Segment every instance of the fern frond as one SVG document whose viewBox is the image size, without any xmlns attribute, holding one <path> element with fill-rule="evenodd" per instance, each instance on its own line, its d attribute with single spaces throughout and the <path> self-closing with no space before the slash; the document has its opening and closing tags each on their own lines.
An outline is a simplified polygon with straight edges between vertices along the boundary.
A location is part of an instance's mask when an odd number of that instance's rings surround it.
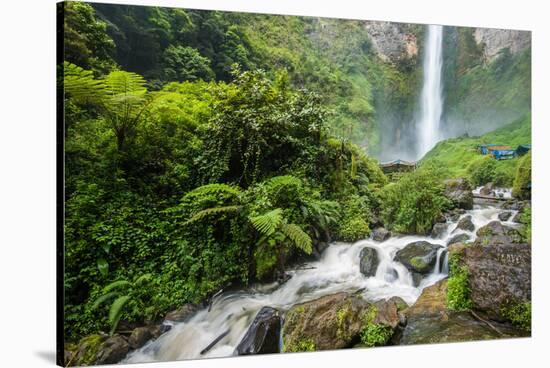
<svg viewBox="0 0 550 368">
<path fill-rule="evenodd" d="M 307 254 L 311 254 L 312 250 L 312 241 L 309 235 L 301 229 L 298 225 L 294 224 L 282 224 L 280 231 L 291 240 L 297 248 L 301 250 Z"/>
<path fill-rule="evenodd" d="M 273 234 L 283 221 L 282 209 L 278 208 L 264 214 L 250 218 L 251 223 L 258 232 L 263 235 L 269 235 Z"/>
<path fill-rule="evenodd" d="M 102 304 L 108 300 L 115 297 L 119 295 L 119 292 L 114 291 L 109 293 L 108 293 L 101 296 L 96 300 L 92 306 L 92 310 L 97 308 Z"/>
<path fill-rule="evenodd" d="M 105 85 L 103 81 L 95 79 L 92 72 L 84 69 L 74 64 L 68 62 L 64 62 L 63 67 L 64 75 L 63 84 L 64 92 L 76 101 L 82 103 L 95 103 L 103 101 L 105 97 Z"/>
<path fill-rule="evenodd" d="M 129 281 L 125 280 L 117 280 L 119 281 L 115 281 L 108 285 L 103 289 L 103 293 L 108 293 L 113 290 L 121 288 L 128 286 L 132 285 L 131 284 Z"/>
<path fill-rule="evenodd" d="M 144 282 L 150 280 L 152 276 L 150 273 L 145 273 L 147 274 L 144 274 L 135 279 L 134 284 L 134 286 L 138 286 Z"/>
<path fill-rule="evenodd" d="M 205 218 L 212 216 L 218 216 L 231 213 L 239 212 L 243 207 L 239 205 L 229 205 L 231 206 L 226 206 L 210 208 L 199 211 L 193 215 L 190 219 L 183 223 L 186 225 L 199 221 L 203 220 Z"/>
<path fill-rule="evenodd" d="M 112 335 L 116 329 L 116 328 L 121 317 L 124 305 L 131 299 L 130 296 L 124 295 L 126 296 L 121 296 L 115 300 L 111 306 L 109 313 L 109 317 L 108 320 L 111 325 L 111 329 L 110 334 Z"/>
</svg>

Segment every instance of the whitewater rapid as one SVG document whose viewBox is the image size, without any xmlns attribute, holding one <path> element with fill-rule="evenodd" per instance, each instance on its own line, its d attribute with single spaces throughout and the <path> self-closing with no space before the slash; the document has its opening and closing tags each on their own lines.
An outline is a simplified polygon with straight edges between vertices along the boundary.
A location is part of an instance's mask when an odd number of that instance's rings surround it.
<svg viewBox="0 0 550 368">
<path fill-rule="evenodd" d="M 473 210 L 467 211 L 455 222 L 448 221 L 447 231 L 437 240 L 428 236 L 406 236 L 392 237 L 382 243 L 368 239 L 351 244 L 339 242 L 333 243 L 324 251 L 319 261 L 310 262 L 290 272 L 291 278 L 283 285 L 273 284 L 258 285 L 245 290 L 224 293 L 214 299 L 210 307 L 200 310 L 187 321 L 174 324 L 171 330 L 137 350 L 130 353 L 122 363 L 150 362 L 212 357 L 221 357 L 234 355 L 235 348 L 241 340 L 260 309 L 265 306 L 286 310 L 295 304 L 313 300 L 326 295 L 344 291 L 361 293 L 366 300 L 375 301 L 396 296 L 403 298 L 409 305 L 413 304 L 420 295 L 423 289 L 446 277 L 448 271 L 446 246 L 448 241 L 457 234 L 465 233 L 475 240 L 477 230 L 491 221 L 498 220 L 498 214 L 503 211 L 497 207 L 476 205 Z M 412 242 L 422 240 L 444 246 L 438 253 L 438 261 L 432 273 L 426 276 L 416 288 L 411 274 L 401 263 L 393 261 L 396 252 Z M 360 273 L 359 268 L 361 250 L 366 247 L 375 248 L 380 260 L 375 276 L 367 277 Z M 459 220 L 468 214 L 476 228 L 471 232 L 462 230 L 454 231 Z M 202 356 L 200 352 L 226 331 L 230 331 L 216 345 Z M 508 225 L 514 225 L 510 222 L 504 223 Z"/>
</svg>

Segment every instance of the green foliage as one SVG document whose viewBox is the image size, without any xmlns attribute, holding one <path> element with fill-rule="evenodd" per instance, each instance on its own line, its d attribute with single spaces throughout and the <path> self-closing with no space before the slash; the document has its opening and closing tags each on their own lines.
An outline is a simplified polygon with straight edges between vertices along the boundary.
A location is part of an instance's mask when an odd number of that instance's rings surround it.
<svg viewBox="0 0 550 368">
<path fill-rule="evenodd" d="M 523 224 L 522 229 L 521 227 L 520 232 L 523 238 L 526 241 L 531 244 L 532 240 L 532 227 L 531 208 L 526 208 L 520 213 L 519 218 L 519 222 Z"/>
<path fill-rule="evenodd" d="M 398 182 L 389 184 L 383 188 L 380 194 L 382 206 L 381 217 L 386 226 L 396 231 L 406 233 L 427 234 L 432 228 L 436 220 L 449 205 L 449 202 L 443 194 L 444 189 L 442 184 L 443 172 L 438 168 L 434 166 L 425 166 L 411 173 L 404 175 Z"/>
<path fill-rule="evenodd" d="M 531 302 L 525 302 L 523 303 L 513 303 L 506 307 L 502 311 L 502 315 L 509 320 L 514 324 L 519 327 L 527 331 L 531 331 Z"/>
<path fill-rule="evenodd" d="M 529 152 L 522 157 L 521 157 L 517 165 L 515 176 L 513 184 L 513 191 L 512 193 L 515 198 L 524 199 L 530 199 L 530 195 L 531 191 L 530 187 L 531 183 L 531 152 Z"/>
<path fill-rule="evenodd" d="M 446 300 L 447 307 L 451 310 L 460 311 L 471 310 L 472 304 L 470 297 L 470 291 L 468 283 L 468 268 L 464 265 L 461 264 L 460 257 L 458 254 L 449 254 L 449 273 L 448 286 Z"/>
<path fill-rule="evenodd" d="M 104 74 L 115 68 L 116 64 L 112 57 L 115 50 L 115 44 L 111 38 L 106 33 L 106 23 L 97 19 L 95 12 L 91 4 L 80 2 L 67 2 L 62 5 L 64 13 L 64 52 L 65 60 L 87 69 L 93 70 L 96 75 Z"/>
<path fill-rule="evenodd" d="M 190 47 L 176 46 L 170 45 L 165 51 L 162 59 L 164 64 L 163 75 L 164 80 L 184 82 L 182 81 L 193 81 L 199 79 L 206 81 L 214 79 L 214 74 L 209 65 L 211 60 L 200 55 L 200 54 L 197 50 Z"/>
<path fill-rule="evenodd" d="M 146 311 L 151 309 L 146 307 L 144 297 L 144 292 L 147 288 L 147 284 L 153 275 L 145 274 L 138 277 L 132 282 L 125 280 L 119 280 L 111 283 L 104 287 L 101 295 L 93 304 L 92 309 L 96 309 L 101 305 L 109 300 L 114 299 L 109 309 L 108 321 L 111 327 L 110 334 L 113 335 L 124 312 L 124 308 L 131 302 L 134 304 L 134 308 L 145 308 Z M 153 319 L 154 315 L 150 316 L 147 317 Z"/>
</svg>

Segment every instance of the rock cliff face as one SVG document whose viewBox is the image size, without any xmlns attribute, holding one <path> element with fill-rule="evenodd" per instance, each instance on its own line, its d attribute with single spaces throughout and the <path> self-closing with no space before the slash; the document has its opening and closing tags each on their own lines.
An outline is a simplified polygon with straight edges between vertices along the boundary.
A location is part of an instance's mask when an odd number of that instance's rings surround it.
<svg viewBox="0 0 550 368">
<path fill-rule="evenodd" d="M 505 48 L 509 48 L 511 53 L 515 54 L 531 46 L 531 32 L 529 31 L 510 30 L 502 29 L 476 28 L 474 31 L 474 36 L 477 43 L 484 45 L 484 55 L 487 60 L 491 61 L 498 55 L 499 51 Z"/>
<path fill-rule="evenodd" d="M 368 21 L 365 26 L 371 38 L 373 46 L 381 59 L 385 61 L 394 62 L 404 58 L 411 58 L 418 55 L 418 43 L 416 34 L 412 32 L 408 29 L 408 25 L 397 23 Z"/>
</svg>

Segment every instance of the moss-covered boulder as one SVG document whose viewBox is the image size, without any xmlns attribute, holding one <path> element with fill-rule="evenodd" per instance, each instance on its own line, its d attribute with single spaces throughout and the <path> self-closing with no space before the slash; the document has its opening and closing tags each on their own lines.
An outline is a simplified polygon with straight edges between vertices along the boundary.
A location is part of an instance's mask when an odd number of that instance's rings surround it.
<svg viewBox="0 0 550 368">
<path fill-rule="evenodd" d="M 129 345 L 126 339 L 119 335 L 110 336 L 97 334 L 99 335 L 92 335 L 82 338 L 78 344 L 71 353 L 66 354 L 66 366 L 83 366 L 107 364 L 115 364 L 124 359 L 129 351 Z"/>
<path fill-rule="evenodd" d="M 405 247 L 397 252 L 393 259 L 401 263 L 408 269 L 413 272 L 424 275 L 430 273 L 434 268 L 437 257 L 437 252 L 441 245 L 431 243 L 424 241 L 418 241 L 406 245 Z"/>
<path fill-rule="evenodd" d="M 463 233 L 461 234 L 457 234 L 447 241 L 447 246 L 452 245 L 450 244 L 462 243 L 466 242 L 470 240 L 470 236 L 467 234 Z"/>
<path fill-rule="evenodd" d="M 283 330 L 283 352 L 314 351 L 347 348 L 361 343 L 365 346 L 374 346 L 386 344 L 391 336 L 399 321 L 397 307 L 394 301 L 370 303 L 360 296 L 346 293 L 338 293 L 293 306 L 286 314 Z"/>
</svg>

